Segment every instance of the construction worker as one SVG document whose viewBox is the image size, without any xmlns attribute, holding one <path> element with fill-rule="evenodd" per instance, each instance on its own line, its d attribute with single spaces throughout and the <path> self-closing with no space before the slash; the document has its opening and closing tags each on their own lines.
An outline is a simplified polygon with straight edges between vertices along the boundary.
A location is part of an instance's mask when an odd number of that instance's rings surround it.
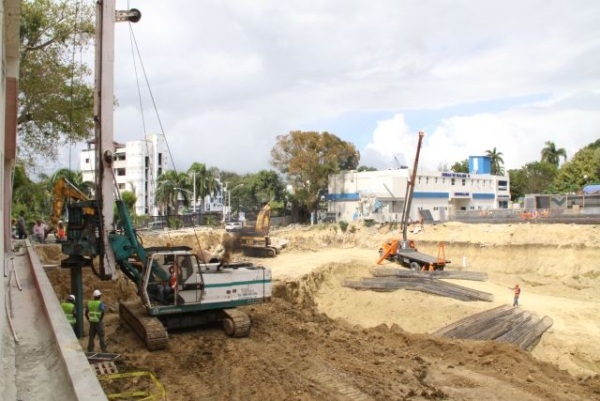
<svg viewBox="0 0 600 401">
<path fill-rule="evenodd" d="M 61 306 L 64 312 L 68 322 L 69 322 L 74 330 L 75 330 L 76 318 L 75 297 L 74 295 L 70 294 L 65 301 L 61 303 Z"/>
<path fill-rule="evenodd" d="M 104 329 L 103 320 L 106 308 L 105 304 L 100 299 L 102 294 L 100 290 L 97 289 L 93 291 L 93 300 L 88 300 L 85 310 L 85 316 L 90 325 L 89 332 L 89 337 L 87 351 L 90 352 L 94 352 L 94 342 L 96 335 L 98 335 L 101 349 L 103 353 L 107 352 Z"/>
<path fill-rule="evenodd" d="M 521 290 L 518 284 L 515 285 L 515 286 L 511 288 L 509 286 L 509 289 L 513 290 L 514 294 L 514 298 L 513 307 L 515 307 L 519 306 L 518 302 L 521 291 Z"/>
</svg>

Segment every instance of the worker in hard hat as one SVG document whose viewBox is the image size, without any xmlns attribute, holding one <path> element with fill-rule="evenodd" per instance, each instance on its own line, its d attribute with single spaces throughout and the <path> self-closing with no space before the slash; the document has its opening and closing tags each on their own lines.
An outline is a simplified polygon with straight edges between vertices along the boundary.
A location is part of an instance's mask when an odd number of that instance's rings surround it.
<svg viewBox="0 0 600 401">
<path fill-rule="evenodd" d="M 75 331 L 76 319 L 77 315 L 75 305 L 75 299 L 76 299 L 74 295 L 71 294 L 67 296 L 66 300 L 61 303 L 62 308 L 68 321 Z"/>
<path fill-rule="evenodd" d="M 85 316 L 90 325 L 89 332 L 89 337 L 87 351 L 90 352 L 94 352 L 94 343 L 96 335 L 98 335 L 100 344 L 101 351 L 106 354 L 107 348 L 105 338 L 104 327 L 103 320 L 106 308 L 105 304 L 100 299 L 102 295 L 100 290 L 97 289 L 93 291 L 93 300 L 88 300 L 85 310 Z"/>
</svg>

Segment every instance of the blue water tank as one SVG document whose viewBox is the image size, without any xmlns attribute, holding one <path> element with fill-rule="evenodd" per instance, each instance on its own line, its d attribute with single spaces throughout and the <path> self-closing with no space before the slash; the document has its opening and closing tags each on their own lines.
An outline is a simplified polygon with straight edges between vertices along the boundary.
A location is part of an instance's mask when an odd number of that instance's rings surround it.
<svg viewBox="0 0 600 401">
<path fill-rule="evenodd" d="M 491 174 L 491 158 L 488 156 L 469 156 L 469 174 Z"/>
</svg>

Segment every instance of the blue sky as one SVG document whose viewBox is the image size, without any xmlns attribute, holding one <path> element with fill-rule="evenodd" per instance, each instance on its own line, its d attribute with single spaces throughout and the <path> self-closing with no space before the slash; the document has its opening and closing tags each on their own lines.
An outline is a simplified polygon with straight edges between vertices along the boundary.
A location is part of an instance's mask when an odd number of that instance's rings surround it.
<svg viewBox="0 0 600 401">
<path fill-rule="evenodd" d="M 145 134 L 160 133 L 163 128 L 178 170 L 186 170 L 194 161 L 243 174 L 269 168 L 270 151 L 278 136 L 297 130 L 328 131 L 354 144 L 361 153 L 361 164 L 384 168 L 395 166 L 395 157 L 412 165 L 419 130 L 426 132 L 419 165 L 424 169 L 439 169 L 496 147 L 503 155 L 506 170 L 538 160 L 545 141 L 552 141 L 570 155 L 600 137 L 600 1 L 576 0 L 568 2 L 537 0 L 471 1 L 361 0 L 249 1 L 224 0 L 217 2 L 142 0 L 117 1 L 117 9 L 138 8 L 143 14 L 139 24 L 119 24 L 116 29 L 115 66 L 115 95 L 120 103 L 115 112 L 115 139 L 120 142 L 142 139 Z M 129 28 L 135 35 L 147 77 L 134 72 Z M 158 123 L 144 80 L 149 80 L 162 125 Z M 142 87 L 142 105 L 138 102 L 137 80 Z M 146 133 L 140 121 L 144 110 Z"/>
</svg>

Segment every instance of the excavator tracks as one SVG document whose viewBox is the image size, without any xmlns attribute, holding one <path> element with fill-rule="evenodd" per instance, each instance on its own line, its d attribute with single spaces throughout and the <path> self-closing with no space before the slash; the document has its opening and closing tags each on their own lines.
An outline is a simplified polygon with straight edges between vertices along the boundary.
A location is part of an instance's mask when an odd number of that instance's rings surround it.
<svg viewBox="0 0 600 401">
<path fill-rule="evenodd" d="M 133 302 L 131 303 L 120 303 L 119 312 L 120 318 L 144 341 L 149 351 L 161 350 L 167 348 L 168 338 L 168 332 L 158 318 L 148 316 L 146 310 L 140 302 Z"/>
<path fill-rule="evenodd" d="M 222 323 L 224 331 L 228 336 L 238 338 L 242 337 L 246 337 L 250 334 L 251 322 L 249 316 L 245 313 L 239 310 L 235 309 L 227 309 L 222 311 L 224 315 Z"/>
</svg>

